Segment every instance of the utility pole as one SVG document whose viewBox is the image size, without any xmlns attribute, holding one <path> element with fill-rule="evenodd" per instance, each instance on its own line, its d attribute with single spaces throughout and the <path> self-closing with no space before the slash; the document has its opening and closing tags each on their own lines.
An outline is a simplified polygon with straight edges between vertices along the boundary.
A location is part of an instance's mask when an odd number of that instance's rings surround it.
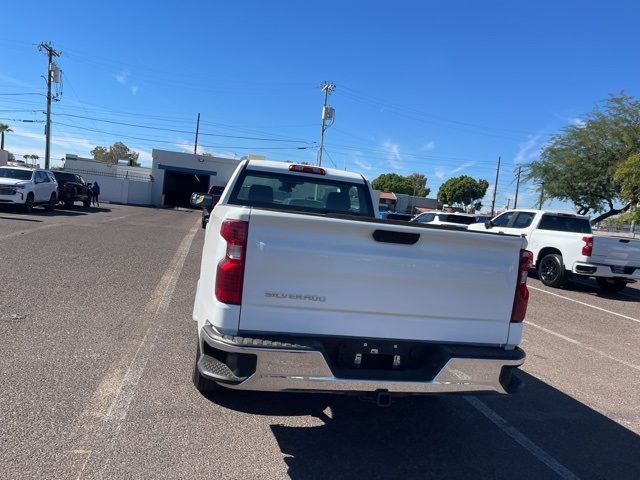
<svg viewBox="0 0 640 480">
<path fill-rule="evenodd" d="M 325 131 L 328 127 L 326 124 L 327 120 L 331 120 L 332 122 L 329 126 L 333 125 L 334 117 L 334 109 L 328 106 L 328 98 L 329 94 L 336 90 L 336 86 L 333 82 L 329 82 L 325 81 L 320 89 L 324 92 L 324 102 L 322 112 L 322 121 L 320 142 L 317 157 L 317 165 L 321 167 L 322 161 L 322 156 L 324 139 L 324 135 Z"/>
<path fill-rule="evenodd" d="M 501 157 L 499 155 L 498 159 L 496 177 L 494 188 L 492 203 L 491 212 L 491 213 L 492 218 L 495 214 L 495 205 L 497 189 L 499 178 L 500 165 L 501 161 Z"/>
<path fill-rule="evenodd" d="M 516 191 L 515 195 L 514 204 L 514 209 L 518 208 L 517 207 L 518 195 L 519 191 L 519 187 L 521 172 L 521 166 L 518 167 L 517 178 Z"/>
<path fill-rule="evenodd" d="M 541 183 L 540 195 L 538 205 L 538 209 L 541 210 L 542 208 L 543 203 L 544 199 L 544 182 Z"/>
<path fill-rule="evenodd" d="M 509 198 L 507 198 L 507 204 L 506 209 L 509 210 L 510 208 L 510 203 L 511 199 Z"/>
<path fill-rule="evenodd" d="M 200 117 L 200 113 L 198 113 L 197 117 L 197 121 L 195 137 L 194 150 L 194 155 L 197 154 L 197 149 L 199 133 Z"/>
<path fill-rule="evenodd" d="M 53 58 L 60 56 L 62 52 L 55 51 L 51 42 L 43 42 L 37 47 L 41 51 L 46 50 L 48 57 L 47 80 L 47 104 L 46 117 L 45 134 L 46 138 L 45 153 L 45 169 L 50 169 L 50 151 L 51 129 L 51 123 L 50 119 L 51 113 L 51 104 L 52 98 L 51 89 L 54 71 L 54 68 L 58 69 L 53 62 Z"/>
</svg>

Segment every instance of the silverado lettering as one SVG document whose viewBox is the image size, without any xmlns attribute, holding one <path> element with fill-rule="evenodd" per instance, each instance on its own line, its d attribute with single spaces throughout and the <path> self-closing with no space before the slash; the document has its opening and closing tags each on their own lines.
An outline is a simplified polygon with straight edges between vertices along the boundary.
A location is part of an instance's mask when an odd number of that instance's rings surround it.
<svg viewBox="0 0 640 480">
<path fill-rule="evenodd" d="M 281 298 L 285 299 L 298 300 L 320 302 L 325 302 L 327 297 L 311 295 L 307 295 L 288 293 L 283 293 L 271 292 L 267 291 L 264 295 L 270 298 Z"/>
</svg>

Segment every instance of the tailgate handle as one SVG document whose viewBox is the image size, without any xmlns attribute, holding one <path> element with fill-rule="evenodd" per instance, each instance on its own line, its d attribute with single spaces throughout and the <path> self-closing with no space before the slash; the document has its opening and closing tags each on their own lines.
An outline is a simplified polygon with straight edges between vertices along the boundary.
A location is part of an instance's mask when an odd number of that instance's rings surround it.
<svg viewBox="0 0 640 480">
<path fill-rule="evenodd" d="M 416 233 L 401 232 L 384 230 L 375 230 L 373 233 L 373 237 L 376 241 L 384 243 L 390 243 L 410 245 L 417 243 L 420 237 L 420 234 Z"/>
</svg>

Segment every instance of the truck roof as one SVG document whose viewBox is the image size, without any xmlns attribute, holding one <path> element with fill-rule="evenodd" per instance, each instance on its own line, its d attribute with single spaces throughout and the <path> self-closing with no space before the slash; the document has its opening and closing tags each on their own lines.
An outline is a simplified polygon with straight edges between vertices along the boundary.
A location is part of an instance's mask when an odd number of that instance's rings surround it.
<svg viewBox="0 0 640 480">
<path fill-rule="evenodd" d="M 293 163 L 277 161 L 259 160 L 247 160 L 247 167 L 256 171 L 268 171 L 296 175 L 300 175 L 300 172 L 292 172 L 289 170 L 291 165 L 301 165 L 298 163 Z M 364 183 L 365 179 L 362 174 L 331 168 L 321 167 L 326 173 L 323 178 L 341 181 L 347 181 L 353 183 Z"/>
<path fill-rule="evenodd" d="M 0 166 L 0 168 L 4 168 L 17 170 L 30 171 L 39 170 L 35 168 L 26 167 L 22 166 L 18 166 L 4 165 L 5 166 Z"/>
<path fill-rule="evenodd" d="M 580 215 L 572 211 L 568 210 L 547 210 L 518 208 L 516 209 L 510 209 L 506 211 L 526 212 L 531 213 L 536 213 L 549 214 L 569 216 L 581 218 L 589 218 L 584 215 Z"/>
</svg>

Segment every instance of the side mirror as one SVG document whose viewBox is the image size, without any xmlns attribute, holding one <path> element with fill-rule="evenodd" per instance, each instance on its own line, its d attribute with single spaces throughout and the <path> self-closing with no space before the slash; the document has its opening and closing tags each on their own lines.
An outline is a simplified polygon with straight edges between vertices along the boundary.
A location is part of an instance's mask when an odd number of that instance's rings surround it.
<svg viewBox="0 0 640 480">
<path fill-rule="evenodd" d="M 490 220 L 486 220 L 484 223 L 484 225 L 486 229 L 490 229 L 494 226 L 492 221 Z"/>
<path fill-rule="evenodd" d="M 196 207 L 205 208 L 211 207 L 213 204 L 213 196 L 209 194 L 197 192 L 193 192 L 191 196 L 190 202 L 192 206 Z"/>
</svg>

